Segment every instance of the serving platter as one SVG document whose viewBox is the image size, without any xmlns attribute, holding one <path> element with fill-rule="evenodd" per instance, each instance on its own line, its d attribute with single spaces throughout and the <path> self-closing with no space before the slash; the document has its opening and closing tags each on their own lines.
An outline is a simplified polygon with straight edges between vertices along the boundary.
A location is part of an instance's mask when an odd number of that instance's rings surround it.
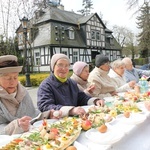
<svg viewBox="0 0 150 150">
<path fill-rule="evenodd" d="M 33 125 L 33 127 L 37 128 L 41 126 L 43 122 L 43 120 L 38 120 L 40 121 L 36 121 Z M 47 119 L 47 123 L 50 124 L 54 123 L 55 122 L 60 120 L 58 119 Z"/>
<path fill-rule="evenodd" d="M 128 124 L 132 125 L 136 125 L 141 123 L 144 122 L 145 118 L 146 120 L 146 116 L 144 114 L 136 113 L 131 113 L 130 117 L 128 118 L 127 118 L 122 114 L 117 117 L 117 119 L 118 119 L 120 123 L 126 124 L 130 125 Z"/>
<path fill-rule="evenodd" d="M 96 128 L 93 128 L 89 130 L 85 133 L 86 138 L 87 138 L 91 141 L 95 143 L 105 145 L 109 145 L 114 143 L 118 141 L 124 136 L 124 132 L 121 132 L 121 131 L 117 129 L 112 127 L 112 126 L 109 125 L 107 131 L 104 133 L 99 132 Z"/>
</svg>

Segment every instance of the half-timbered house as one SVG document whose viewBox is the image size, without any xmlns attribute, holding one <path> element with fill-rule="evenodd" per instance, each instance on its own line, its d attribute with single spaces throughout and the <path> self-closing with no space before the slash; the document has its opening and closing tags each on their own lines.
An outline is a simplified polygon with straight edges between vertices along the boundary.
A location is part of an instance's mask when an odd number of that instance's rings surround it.
<svg viewBox="0 0 150 150">
<path fill-rule="evenodd" d="M 96 13 L 86 16 L 85 16 L 68 11 L 65 11 L 61 5 L 61 8 L 50 6 L 43 10 L 40 10 L 34 14 L 36 16 L 31 19 L 28 25 L 28 40 L 27 45 L 28 51 L 28 55 L 30 62 L 32 62 L 34 72 L 39 70 L 41 71 L 49 71 L 49 66 L 50 60 L 53 54 L 58 53 L 62 53 L 66 54 L 70 58 L 71 64 L 77 61 L 84 61 L 90 64 L 97 54 L 102 53 L 105 55 L 109 56 L 110 60 L 113 60 L 119 58 L 121 54 L 121 48 L 113 36 L 111 31 L 107 29 L 105 25 L 100 18 Z M 23 34 L 23 29 L 21 25 L 20 25 L 16 32 L 18 36 L 19 49 L 22 50 L 24 49 Z"/>
</svg>

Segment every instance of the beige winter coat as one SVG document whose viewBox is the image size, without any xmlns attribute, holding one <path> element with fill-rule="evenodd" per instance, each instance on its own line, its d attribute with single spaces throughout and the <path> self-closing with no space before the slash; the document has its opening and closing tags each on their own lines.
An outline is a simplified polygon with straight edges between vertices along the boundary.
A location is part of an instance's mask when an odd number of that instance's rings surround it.
<svg viewBox="0 0 150 150">
<path fill-rule="evenodd" d="M 95 67 L 92 71 L 89 76 L 88 81 L 92 83 L 95 83 L 95 89 L 93 93 L 93 96 L 101 98 L 108 97 L 112 96 L 111 95 L 110 93 L 116 91 L 116 86 L 115 81 L 108 76 L 108 72 L 102 70 L 102 69 Z"/>
</svg>

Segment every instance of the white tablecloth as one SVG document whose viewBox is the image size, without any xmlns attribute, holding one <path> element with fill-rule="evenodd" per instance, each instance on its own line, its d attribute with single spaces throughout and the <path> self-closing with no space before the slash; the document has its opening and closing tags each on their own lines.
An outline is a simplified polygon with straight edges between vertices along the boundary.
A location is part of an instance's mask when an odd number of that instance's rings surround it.
<svg viewBox="0 0 150 150">
<path fill-rule="evenodd" d="M 82 132 L 78 139 L 76 141 L 85 146 L 86 148 L 86 150 L 150 150 L 150 112 L 146 111 L 144 114 L 146 117 L 145 121 L 139 124 L 133 125 L 129 125 L 113 123 L 114 127 L 116 125 L 120 126 L 120 129 L 123 131 L 121 132 L 125 132 L 124 136 L 117 142 L 113 144 L 109 145 L 102 145 L 95 143 L 91 141 L 85 136 L 85 132 Z M 104 139 L 100 139 L 98 140 L 102 140 Z"/>
</svg>

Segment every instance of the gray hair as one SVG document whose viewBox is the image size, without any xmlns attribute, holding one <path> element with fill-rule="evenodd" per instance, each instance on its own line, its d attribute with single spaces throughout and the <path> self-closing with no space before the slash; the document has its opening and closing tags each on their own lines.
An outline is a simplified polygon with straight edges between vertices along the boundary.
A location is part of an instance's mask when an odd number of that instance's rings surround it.
<svg viewBox="0 0 150 150">
<path fill-rule="evenodd" d="M 118 59 L 116 60 L 111 63 L 111 67 L 113 70 L 121 66 L 125 66 L 125 63 L 120 59 Z"/>
<path fill-rule="evenodd" d="M 130 64 L 128 65 L 132 64 L 132 60 L 128 57 L 126 57 L 122 59 L 122 63 L 123 61 L 125 65 L 127 65 Z"/>
</svg>

